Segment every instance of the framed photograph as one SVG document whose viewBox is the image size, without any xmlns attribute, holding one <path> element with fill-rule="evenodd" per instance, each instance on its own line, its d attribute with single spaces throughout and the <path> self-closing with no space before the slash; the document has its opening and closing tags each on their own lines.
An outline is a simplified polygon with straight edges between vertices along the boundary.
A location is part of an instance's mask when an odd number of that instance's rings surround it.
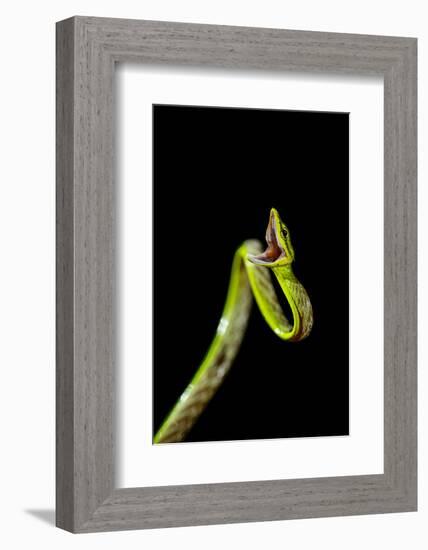
<svg viewBox="0 0 428 550">
<path fill-rule="evenodd" d="M 416 39 L 407 38 L 80 17 L 57 23 L 57 526 L 73 532 L 84 532 L 411 511 L 417 507 L 416 349 Z"/>
</svg>

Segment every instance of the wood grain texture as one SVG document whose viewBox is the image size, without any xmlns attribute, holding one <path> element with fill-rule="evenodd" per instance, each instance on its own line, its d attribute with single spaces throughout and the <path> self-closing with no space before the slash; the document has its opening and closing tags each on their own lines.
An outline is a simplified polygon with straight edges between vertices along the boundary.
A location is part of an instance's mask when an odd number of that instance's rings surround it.
<svg viewBox="0 0 428 550">
<path fill-rule="evenodd" d="M 73 302 L 74 288 L 73 272 L 74 260 L 73 228 L 74 222 L 73 210 L 74 198 L 73 171 L 74 149 L 74 111 L 73 106 L 74 84 L 74 24 L 59 24 L 56 43 L 57 68 L 56 79 L 57 107 L 56 112 L 56 289 L 56 517 L 57 525 L 65 529 L 72 530 L 74 525 L 74 437 L 73 433 L 74 411 L 74 352 L 73 348 L 74 320 Z"/>
<path fill-rule="evenodd" d="M 417 478 L 416 427 L 416 39 L 408 38 L 326 33 L 97 18 L 75 17 L 57 24 L 57 525 L 72 532 L 85 532 L 357 514 L 416 511 Z M 383 75 L 385 94 L 385 357 L 384 432 L 385 470 L 381 475 L 122 489 L 114 488 L 115 426 L 114 418 L 115 314 L 115 206 L 113 110 L 115 62 L 153 63 L 228 68 L 235 70 L 321 72 Z"/>
</svg>

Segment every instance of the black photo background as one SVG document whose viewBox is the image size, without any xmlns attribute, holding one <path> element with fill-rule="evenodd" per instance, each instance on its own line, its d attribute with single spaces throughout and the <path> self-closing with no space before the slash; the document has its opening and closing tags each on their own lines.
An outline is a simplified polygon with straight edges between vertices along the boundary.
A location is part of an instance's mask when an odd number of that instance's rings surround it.
<svg viewBox="0 0 428 550">
<path fill-rule="evenodd" d="M 297 343 L 283 342 L 272 333 L 255 305 L 238 356 L 223 384 L 187 437 L 187 441 L 206 441 L 343 435 L 349 434 L 349 368 L 348 353 L 349 305 L 348 237 L 349 139 L 349 117 L 347 113 L 337 113 L 156 105 L 153 109 L 154 169 L 154 434 L 202 361 L 214 335 L 224 305 L 234 250 L 247 238 L 259 238 L 263 243 L 270 207 L 275 206 L 289 228 L 296 255 L 294 271 L 308 292 L 314 308 L 314 328 L 307 340 Z"/>
</svg>

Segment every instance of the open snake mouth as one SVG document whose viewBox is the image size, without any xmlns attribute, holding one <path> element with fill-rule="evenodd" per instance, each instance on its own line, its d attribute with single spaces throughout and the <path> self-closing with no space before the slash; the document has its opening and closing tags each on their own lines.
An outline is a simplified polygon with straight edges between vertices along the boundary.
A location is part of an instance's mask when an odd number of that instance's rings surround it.
<svg viewBox="0 0 428 550">
<path fill-rule="evenodd" d="M 274 209 L 272 209 L 270 215 L 269 222 L 266 233 L 267 248 L 262 254 L 249 257 L 250 261 L 259 265 L 271 265 L 286 257 L 286 251 L 280 242 L 277 232 L 278 228 Z"/>
</svg>

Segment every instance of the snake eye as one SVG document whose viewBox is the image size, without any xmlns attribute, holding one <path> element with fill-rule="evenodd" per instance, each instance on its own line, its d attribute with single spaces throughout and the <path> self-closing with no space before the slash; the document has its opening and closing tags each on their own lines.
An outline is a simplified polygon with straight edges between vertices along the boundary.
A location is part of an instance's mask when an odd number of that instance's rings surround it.
<svg viewBox="0 0 428 550">
<path fill-rule="evenodd" d="M 284 227 L 281 232 L 282 232 L 282 236 L 285 238 L 287 237 L 288 233 L 286 229 Z"/>
</svg>

